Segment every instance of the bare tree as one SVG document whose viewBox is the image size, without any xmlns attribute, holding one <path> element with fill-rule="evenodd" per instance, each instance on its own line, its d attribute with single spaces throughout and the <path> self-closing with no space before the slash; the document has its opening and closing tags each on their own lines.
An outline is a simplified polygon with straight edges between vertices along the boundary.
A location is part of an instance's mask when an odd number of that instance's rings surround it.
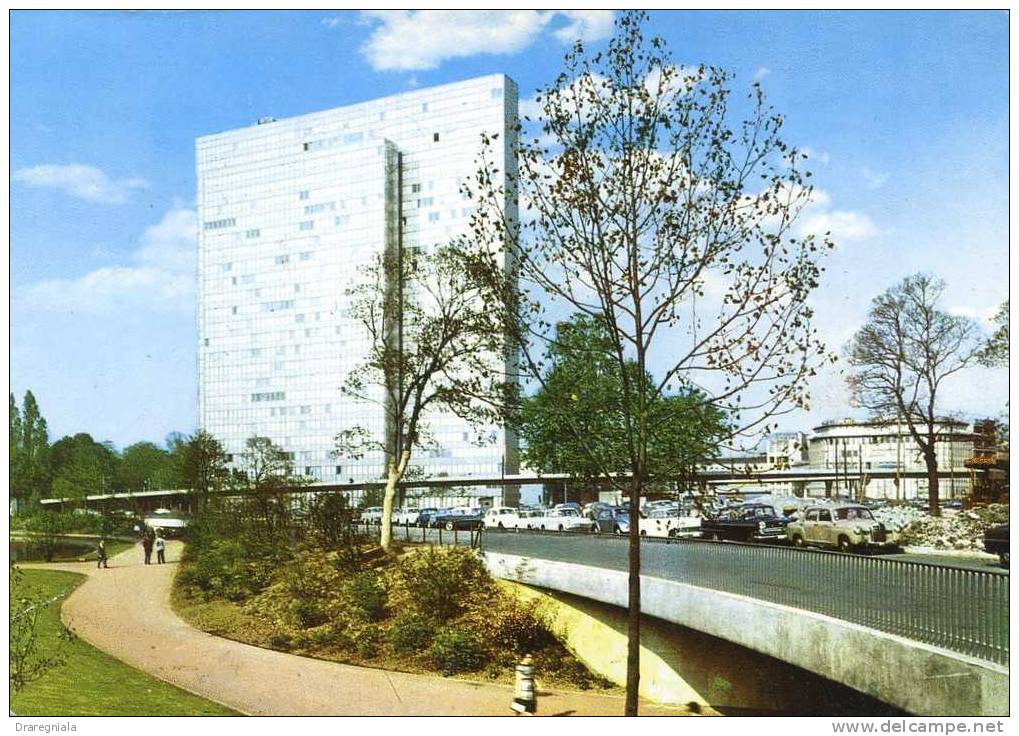
<svg viewBox="0 0 1019 736">
<path fill-rule="evenodd" d="M 928 476 L 929 508 L 932 515 L 939 515 L 939 497 L 937 443 L 943 426 L 938 393 L 946 379 L 969 365 L 979 354 L 979 329 L 971 319 L 941 311 L 937 305 L 945 286 L 942 280 L 926 274 L 915 274 L 873 299 L 866 323 L 853 337 L 846 348 L 850 365 L 856 370 L 847 378 L 853 395 L 859 404 L 881 417 L 900 417 L 905 423 L 923 458 Z"/>
<path fill-rule="evenodd" d="M 628 473 L 618 475 L 604 468 L 603 477 L 630 497 L 628 645 L 626 714 L 636 716 L 639 681 L 640 590 L 639 507 L 641 494 L 654 480 L 650 459 L 655 407 L 667 396 L 680 391 L 729 419 L 733 436 L 763 434 L 777 415 L 806 405 L 805 383 L 819 361 L 829 358 L 810 324 L 812 313 L 806 301 L 820 277 L 819 254 L 832 244 L 794 229 L 798 214 L 812 200 L 801 153 L 781 140 L 782 118 L 767 105 L 760 87 L 755 83 L 743 103 L 747 117 L 731 125 L 729 74 L 717 68 L 675 66 L 662 39 L 643 37 L 644 12 L 625 12 L 606 51 L 589 55 L 579 41 L 565 59 L 563 72 L 538 95 L 537 135 L 521 128 L 513 141 L 519 169 L 508 173 L 512 192 L 520 196 L 520 221 L 500 216 L 503 192 L 490 155 L 482 157 L 476 178 L 464 188 L 477 206 L 469 240 L 489 247 L 488 259 L 472 270 L 484 277 L 518 347 L 522 379 L 540 385 L 556 339 L 554 323 L 576 312 L 604 323 L 621 384 L 620 418 Z M 503 275 L 501 255 L 506 247 L 515 255 L 514 268 Z M 587 438 L 592 462 L 606 454 L 597 450 L 598 437 Z M 504 142 L 488 141 L 490 150 Z"/>
<path fill-rule="evenodd" d="M 366 360 L 348 375 L 342 388 L 347 395 L 382 406 L 386 424 L 385 438 L 363 424 L 345 428 L 336 437 L 336 454 L 357 459 L 374 452 L 386 459 L 386 476 L 380 544 L 388 553 L 391 543 L 393 506 L 398 487 L 407 475 L 414 454 L 437 446 L 428 430 L 428 418 L 438 412 L 450 413 L 470 421 L 478 430 L 478 442 L 486 441 L 485 429 L 500 419 L 506 395 L 512 388 L 506 374 L 506 344 L 499 316 L 485 311 L 480 288 L 465 270 L 467 254 L 449 245 L 427 254 L 416 251 L 381 253 L 364 271 L 364 281 L 347 291 L 354 298 L 350 313 L 363 324 L 369 344 Z"/>
</svg>

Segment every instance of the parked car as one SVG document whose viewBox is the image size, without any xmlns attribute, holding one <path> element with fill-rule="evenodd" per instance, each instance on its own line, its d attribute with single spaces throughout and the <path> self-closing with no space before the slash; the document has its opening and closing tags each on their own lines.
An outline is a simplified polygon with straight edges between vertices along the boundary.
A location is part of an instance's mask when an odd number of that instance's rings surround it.
<svg viewBox="0 0 1019 736">
<path fill-rule="evenodd" d="M 440 509 L 432 507 L 419 509 L 415 524 L 420 527 L 426 527 L 430 526 L 432 517 L 438 513 L 446 511 L 445 509 Z"/>
<path fill-rule="evenodd" d="M 476 529 L 482 527 L 484 523 L 484 517 L 480 508 L 457 507 L 450 510 L 446 513 L 435 514 L 430 521 L 431 526 L 448 530 L 461 529 Z"/>
<path fill-rule="evenodd" d="M 640 535 L 647 536 L 673 538 L 681 536 L 691 536 L 700 533 L 701 521 L 700 517 L 690 513 L 683 514 L 679 507 L 659 506 L 640 518 Z"/>
<path fill-rule="evenodd" d="M 530 528 L 536 528 L 542 531 L 574 531 L 589 530 L 591 521 L 584 518 L 576 508 L 567 507 L 565 508 L 555 508 L 544 512 L 539 516 L 532 519 Z"/>
<path fill-rule="evenodd" d="M 625 507 L 612 507 L 598 509 L 594 520 L 588 520 L 592 532 L 597 533 L 605 533 L 624 534 L 629 532 L 630 523 L 629 518 L 629 510 Z"/>
<path fill-rule="evenodd" d="M 750 541 L 784 540 L 786 536 L 786 528 L 791 520 L 772 505 L 757 503 L 747 503 L 740 506 L 724 510 L 712 518 L 706 518 L 701 521 L 701 537 L 717 540 Z"/>
<path fill-rule="evenodd" d="M 989 528 L 984 535 L 984 548 L 989 553 L 998 555 L 1000 562 L 1003 567 L 1009 567 L 1009 524 Z"/>
<path fill-rule="evenodd" d="M 788 524 L 787 534 L 794 545 L 799 547 L 810 545 L 835 547 L 842 551 L 848 551 L 859 548 L 878 548 L 893 549 L 899 546 L 899 532 L 874 519 L 871 510 L 861 504 L 837 504 L 830 507 L 813 506 L 806 509 L 801 518 Z"/>
<path fill-rule="evenodd" d="M 485 512 L 483 525 L 487 529 L 496 528 L 501 529 L 512 528 L 516 528 L 516 523 L 519 518 L 518 513 L 518 509 L 510 507 L 493 507 Z"/>
<path fill-rule="evenodd" d="M 416 524 L 420 513 L 420 509 L 399 509 L 394 511 L 392 519 L 394 525 L 409 526 Z"/>
<path fill-rule="evenodd" d="M 361 522 L 366 524 L 381 525 L 381 520 L 383 511 L 383 507 L 369 507 L 362 510 L 360 518 Z"/>
<path fill-rule="evenodd" d="M 520 509 L 517 514 L 516 518 L 509 518 L 504 521 L 506 528 L 512 528 L 518 530 L 526 530 L 538 527 L 536 525 L 538 519 L 546 512 L 542 510 L 532 509 Z"/>
<path fill-rule="evenodd" d="M 565 502 L 563 503 L 555 504 L 553 508 L 556 509 L 564 509 L 562 508 L 573 509 L 579 512 L 578 513 L 582 512 L 583 506 L 578 502 Z"/>
</svg>

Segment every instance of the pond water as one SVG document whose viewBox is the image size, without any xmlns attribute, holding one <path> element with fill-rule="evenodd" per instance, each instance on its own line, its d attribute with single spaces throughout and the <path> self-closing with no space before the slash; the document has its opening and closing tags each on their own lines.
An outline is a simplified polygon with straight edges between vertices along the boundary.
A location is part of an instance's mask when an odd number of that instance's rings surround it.
<svg viewBox="0 0 1019 736">
<path fill-rule="evenodd" d="M 14 562 L 41 561 L 46 561 L 45 545 L 36 539 L 9 539 L 10 560 Z M 75 560 L 95 551 L 97 541 L 88 539 L 58 539 L 54 547 L 53 560 Z"/>
</svg>

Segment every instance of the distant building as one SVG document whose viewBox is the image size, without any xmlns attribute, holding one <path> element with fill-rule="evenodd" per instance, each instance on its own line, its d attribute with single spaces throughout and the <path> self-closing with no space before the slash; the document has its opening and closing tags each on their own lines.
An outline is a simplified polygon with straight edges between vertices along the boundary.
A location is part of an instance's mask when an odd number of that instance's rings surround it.
<svg viewBox="0 0 1019 736">
<path fill-rule="evenodd" d="M 501 173 L 515 171 L 512 143 L 517 117 L 517 87 L 504 75 L 492 75 L 285 119 L 261 118 L 255 126 L 203 136 L 196 141 L 198 232 L 198 410 L 200 426 L 217 437 L 237 465 L 249 436 L 266 436 L 290 454 L 297 472 L 323 484 L 346 484 L 379 479 L 384 473 L 384 455 L 374 451 L 362 457 L 334 457 L 335 434 L 358 423 L 381 442 L 390 435 L 380 405 L 353 399 L 340 390 L 347 375 L 364 361 L 369 342 L 362 323 L 350 315 L 349 286 L 359 278 L 359 270 L 388 247 L 427 252 L 465 232 L 472 210 L 459 188 L 474 172 L 483 132 L 499 139 L 494 162 Z M 516 440 L 503 425 L 480 429 L 495 442 L 479 446 L 473 440 L 479 433 L 455 415 L 434 413 L 426 418 L 437 447 L 413 459 L 429 477 L 495 476 L 516 471 Z M 515 196 L 506 197 L 506 217 L 516 218 Z M 469 495 L 490 496 L 493 491 L 481 489 Z"/>
<path fill-rule="evenodd" d="M 910 434 L 907 424 L 895 421 L 857 421 L 847 419 L 825 423 L 815 428 L 809 440 L 809 468 L 831 470 L 836 478 L 826 482 L 827 488 L 815 482 L 809 486 L 809 495 L 843 495 L 881 499 L 909 499 L 928 496 L 928 479 L 917 475 L 926 473 L 926 466 L 918 446 Z M 969 491 L 970 481 L 965 462 L 973 453 L 974 436 L 966 423 L 944 418 L 935 425 L 938 436 L 935 444 L 938 460 L 940 498 L 948 499 L 961 497 Z M 873 478 L 876 470 L 892 477 Z"/>
<path fill-rule="evenodd" d="M 789 432 L 770 434 L 767 441 L 766 460 L 769 469 L 785 470 L 795 467 L 807 465 L 809 460 L 807 435 L 802 432 Z"/>
</svg>

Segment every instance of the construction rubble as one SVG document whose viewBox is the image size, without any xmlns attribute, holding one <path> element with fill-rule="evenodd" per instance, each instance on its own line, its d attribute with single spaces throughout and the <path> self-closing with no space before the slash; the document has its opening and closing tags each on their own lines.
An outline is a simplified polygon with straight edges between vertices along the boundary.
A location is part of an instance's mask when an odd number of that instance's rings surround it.
<svg viewBox="0 0 1019 736">
<path fill-rule="evenodd" d="M 944 510 L 941 517 L 932 517 L 923 511 L 909 507 L 888 507 L 874 511 L 875 517 L 883 522 L 903 529 L 901 540 L 904 546 L 932 548 L 946 550 L 983 550 L 983 534 L 988 528 L 1009 522 L 1009 506 L 1005 504 L 993 504 L 986 507 L 958 511 Z"/>
</svg>

